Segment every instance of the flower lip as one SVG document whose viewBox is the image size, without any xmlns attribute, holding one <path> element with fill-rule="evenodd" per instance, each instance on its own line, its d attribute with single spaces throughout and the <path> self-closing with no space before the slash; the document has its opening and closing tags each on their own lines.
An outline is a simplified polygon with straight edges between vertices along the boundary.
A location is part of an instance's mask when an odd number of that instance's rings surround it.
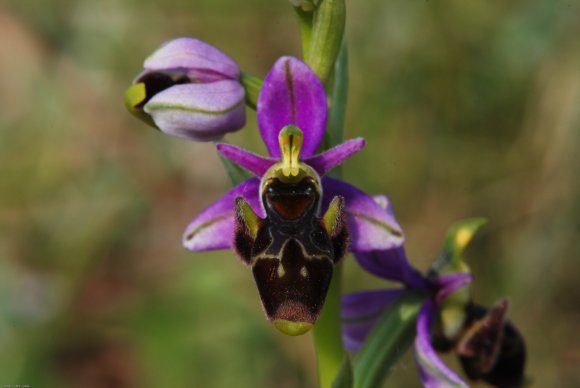
<svg viewBox="0 0 580 388">
<path fill-rule="evenodd" d="M 313 324 L 309 322 L 296 322 L 290 321 L 283 319 L 278 319 L 273 322 L 276 328 L 284 334 L 292 336 L 296 336 L 304 334 L 313 328 Z"/>
<path fill-rule="evenodd" d="M 307 176 L 300 181 L 292 184 L 284 183 L 276 178 L 270 178 L 265 182 L 262 196 L 262 200 L 264 204 L 269 210 L 273 210 L 276 214 L 287 220 L 297 220 L 302 217 L 308 212 L 310 213 L 318 211 L 320 199 L 320 182 L 311 177 Z"/>
</svg>

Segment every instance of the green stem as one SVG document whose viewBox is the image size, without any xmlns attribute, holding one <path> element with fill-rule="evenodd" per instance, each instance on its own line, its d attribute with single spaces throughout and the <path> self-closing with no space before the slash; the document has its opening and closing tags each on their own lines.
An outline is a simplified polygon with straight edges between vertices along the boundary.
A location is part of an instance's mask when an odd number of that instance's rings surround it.
<svg viewBox="0 0 580 388">
<path fill-rule="evenodd" d="M 415 337 L 417 317 L 422 303 L 425 298 L 425 294 L 410 291 L 406 293 L 386 311 L 365 341 L 354 362 L 354 379 L 356 388 L 374 388 L 382 385 L 385 378 L 392 369 L 397 360 L 403 355 L 412 344 Z"/>
<path fill-rule="evenodd" d="M 313 331 L 319 374 L 319 382 L 321 388 L 331 388 L 333 382 L 341 367 L 344 356 L 344 352 L 341 338 L 340 313 L 341 286 L 342 274 L 342 264 L 339 264 L 335 267 L 332 281 L 326 297 L 324 308 L 315 326 Z"/>
<path fill-rule="evenodd" d="M 309 54 L 305 56 L 305 61 L 318 76 L 324 84 L 327 82 L 335 65 L 338 53 L 341 47 L 345 25 L 346 9 L 345 4 L 345 0 L 322 0 L 318 2 L 312 23 L 312 28 L 309 49 Z"/>
<path fill-rule="evenodd" d="M 341 47 L 333 73 L 333 79 L 331 85 L 329 85 L 330 93 L 330 111 L 328 125 L 328 129 L 325 140 L 325 148 L 329 148 L 337 145 L 343 142 L 344 136 L 344 129 L 348 90 L 348 60 L 346 40 L 344 40 Z M 336 173 L 340 176 L 340 166 L 337 166 Z"/>
<path fill-rule="evenodd" d="M 344 353 L 341 334 L 340 302 L 341 298 L 342 264 L 335 266 L 334 275 L 326 299 L 324 309 L 314 328 L 314 338 L 318 363 L 320 387 L 329 388 L 339 372 L 344 358 Z M 346 44 L 343 44 L 342 52 L 334 72 L 333 91 L 331 95 L 331 108 L 327 133 L 329 141 L 326 146 L 331 147 L 341 142 L 344 128 L 344 119 L 346 107 L 346 99 L 348 84 L 346 60 Z M 335 177 L 340 178 L 340 170 L 336 170 L 331 174 Z"/>
<path fill-rule="evenodd" d="M 299 7 L 295 7 L 295 10 L 299 24 L 301 40 L 302 48 L 302 56 L 305 62 L 308 62 L 307 56 L 309 55 L 310 49 L 310 45 L 312 33 L 313 13 L 312 11 L 305 11 Z"/>
</svg>

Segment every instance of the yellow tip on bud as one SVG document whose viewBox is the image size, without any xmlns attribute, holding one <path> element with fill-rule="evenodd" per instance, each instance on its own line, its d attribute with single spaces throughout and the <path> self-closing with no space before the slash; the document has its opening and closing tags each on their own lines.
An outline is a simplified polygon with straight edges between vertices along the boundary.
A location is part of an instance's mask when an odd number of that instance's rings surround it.
<svg viewBox="0 0 580 388">
<path fill-rule="evenodd" d="M 294 176 L 298 176 L 300 171 L 299 158 L 303 141 L 303 135 L 301 130 L 297 127 L 293 125 L 288 125 L 281 130 L 279 134 L 279 143 L 281 152 L 282 174 L 287 177 Z"/>
<path fill-rule="evenodd" d="M 124 97 L 124 102 L 127 109 L 132 112 L 136 109 L 136 107 L 144 101 L 146 97 L 146 89 L 144 83 L 138 83 L 130 86 L 126 91 Z"/>
<path fill-rule="evenodd" d="M 275 327 L 281 332 L 287 335 L 296 336 L 304 334 L 310 330 L 313 326 L 313 324 L 306 322 L 295 322 L 283 319 L 278 319 L 273 322 Z"/>
<path fill-rule="evenodd" d="M 157 127 L 152 118 L 146 113 L 142 110 L 142 105 L 146 98 L 146 87 L 144 83 L 141 82 L 136 84 L 131 85 L 126 91 L 124 95 L 124 103 L 127 109 L 136 117 L 140 119 L 151 126 L 157 128 Z"/>
<path fill-rule="evenodd" d="M 458 230 L 456 235 L 455 238 L 455 242 L 457 249 L 462 250 L 464 250 L 471 240 L 474 234 L 475 230 L 472 229 L 474 228 L 463 227 Z"/>
</svg>

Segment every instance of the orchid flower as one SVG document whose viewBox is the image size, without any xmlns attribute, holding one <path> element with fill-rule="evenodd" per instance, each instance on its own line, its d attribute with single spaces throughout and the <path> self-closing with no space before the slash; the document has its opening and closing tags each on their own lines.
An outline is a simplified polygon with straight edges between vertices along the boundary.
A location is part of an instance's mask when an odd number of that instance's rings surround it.
<svg viewBox="0 0 580 388">
<path fill-rule="evenodd" d="M 245 125 L 244 89 L 239 81 L 241 69 L 234 60 L 213 46 L 193 38 L 178 38 L 165 43 L 144 61 L 144 69 L 135 79 L 132 86 L 125 93 L 125 104 L 131 113 L 151 125 L 170 135 L 197 141 L 208 141 L 220 139 L 226 133 L 238 130 Z"/>
<path fill-rule="evenodd" d="M 352 251 L 361 252 L 399 247 L 403 241 L 402 231 L 393 214 L 386 212 L 367 194 L 343 181 L 324 176 L 337 165 L 361 149 L 366 142 L 361 138 L 352 139 L 316 155 L 325 133 L 327 116 L 327 101 L 322 83 L 306 64 L 293 57 L 282 57 L 275 64 L 265 79 L 257 102 L 257 115 L 260 132 L 269 153 L 268 157 L 260 156 L 226 143 L 216 144 L 220 154 L 252 173 L 255 177 L 242 182 L 205 210 L 191 222 L 184 233 L 183 244 L 190 251 L 202 251 L 233 248 L 244 263 L 251 266 L 266 315 L 278 329 L 288 334 L 302 334 L 312 326 L 320 313 L 332 274 L 333 265 L 342 257 L 349 246 Z"/>
<path fill-rule="evenodd" d="M 355 254 L 359 264 L 368 271 L 382 278 L 403 283 L 407 288 L 365 291 L 347 295 L 342 298 L 343 342 L 348 351 L 357 352 L 384 312 L 397 300 L 407 293 L 421 291 L 427 296 L 420 310 L 416 324 L 416 335 L 414 343 L 414 356 L 420 372 L 421 381 L 425 387 L 468 387 L 465 381 L 439 358 L 436 352 L 454 350 L 459 357 L 464 370 L 468 377 L 473 380 L 481 379 L 492 384 L 502 386 L 518 386 L 522 382 L 525 360 L 525 345 L 522 337 L 513 324 L 506 319 L 508 304 L 507 300 L 502 300 L 490 309 L 477 305 L 473 302 L 469 285 L 473 278 L 460 255 L 481 223 L 480 218 L 459 222 L 452 229 L 447 239 L 445 253 L 437 260 L 427 277 L 410 266 L 402 247 L 390 250 L 361 253 Z M 385 203 L 384 197 L 377 197 L 379 203 Z"/>
</svg>

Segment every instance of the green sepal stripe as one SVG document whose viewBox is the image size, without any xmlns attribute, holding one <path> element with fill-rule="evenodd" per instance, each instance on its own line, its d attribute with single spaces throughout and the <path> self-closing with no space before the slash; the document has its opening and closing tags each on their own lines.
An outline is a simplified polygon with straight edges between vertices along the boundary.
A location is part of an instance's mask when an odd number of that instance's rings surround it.
<svg viewBox="0 0 580 388">
<path fill-rule="evenodd" d="M 240 100 L 234 104 L 224 109 L 220 110 L 211 110 L 189 106 L 179 104 L 175 104 L 164 102 L 150 102 L 146 105 L 146 109 L 150 111 L 165 110 L 175 110 L 195 113 L 199 113 L 211 115 L 222 115 L 230 112 L 234 110 L 244 103 L 244 100 Z"/>
</svg>

